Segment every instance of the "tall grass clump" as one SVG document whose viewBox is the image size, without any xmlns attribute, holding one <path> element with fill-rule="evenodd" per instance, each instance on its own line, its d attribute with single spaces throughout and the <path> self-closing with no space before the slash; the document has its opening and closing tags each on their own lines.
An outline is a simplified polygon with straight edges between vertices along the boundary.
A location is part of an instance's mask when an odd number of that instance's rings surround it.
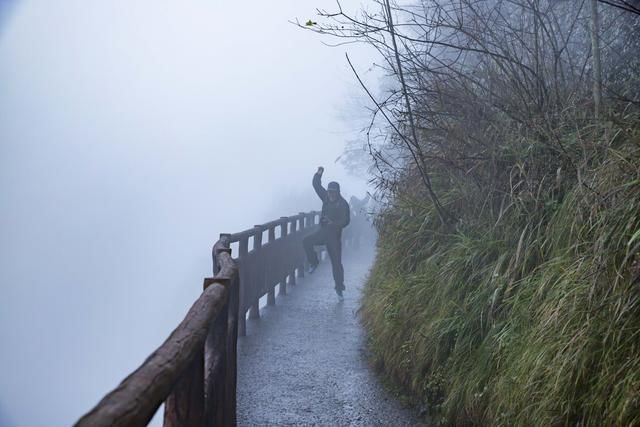
<svg viewBox="0 0 640 427">
<path fill-rule="evenodd" d="M 459 212 L 461 218 L 455 227 L 443 231 L 431 204 L 420 198 L 400 197 L 379 217 L 380 238 L 376 262 L 365 291 L 362 314 L 377 364 L 388 377 L 403 386 L 419 402 L 426 405 L 440 423 L 447 425 L 640 425 L 640 134 L 637 121 L 635 129 L 617 130 L 616 140 L 605 149 L 599 164 L 580 177 L 556 183 L 498 214 L 479 214 L 470 207 Z M 445 198 L 455 200 L 454 193 Z"/>
</svg>

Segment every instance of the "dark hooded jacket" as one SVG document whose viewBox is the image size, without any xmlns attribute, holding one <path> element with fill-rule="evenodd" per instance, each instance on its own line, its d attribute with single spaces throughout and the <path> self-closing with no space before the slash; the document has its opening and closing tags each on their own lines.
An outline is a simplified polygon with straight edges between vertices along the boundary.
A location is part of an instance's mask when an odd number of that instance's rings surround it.
<svg viewBox="0 0 640 427">
<path fill-rule="evenodd" d="M 334 202 L 330 201 L 326 190 L 321 183 L 321 177 L 317 172 L 313 178 L 312 184 L 317 194 L 322 201 L 321 226 L 335 227 L 339 232 L 350 223 L 350 210 L 348 202 L 338 193 L 338 197 Z M 322 219 L 327 218 L 330 222 Z"/>
</svg>

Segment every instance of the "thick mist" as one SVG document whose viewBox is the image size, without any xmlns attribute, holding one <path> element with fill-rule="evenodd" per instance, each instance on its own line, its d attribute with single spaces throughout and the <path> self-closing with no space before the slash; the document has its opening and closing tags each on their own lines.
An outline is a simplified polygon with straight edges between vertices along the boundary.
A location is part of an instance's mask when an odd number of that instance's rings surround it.
<svg viewBox="0 0 640 427">
<path fill-rule="evenodd" d="M 0 343 L 0 426 L 70 425 L 131 371 L 168 336 L 200 292 L 203 277 L 211 274 L 210 248 L 220 232 L 234 232 L 274 218 L 320 207 L 309 182 L 317 166 L 326 166 L 325 180 L 340 180 L 345 197 L 365 194 L 365 180 L 353 178 L 335 161 L 359 125 L 342 121 L 347 95 L 354 92 L 354 80 L 344 60 L 344 48 L 327 48 L 315 34 L 298 29 L 287 20 L 312 18 L 316 7 L 333 7 L 333 1 L 291 1 L 243 3 L 192 0 L 183 2 L 69 0 L 18 2 L 0 19 Z M 348 48 L 364 69 L 371 63 L 371 53 Z"/>
</svg>

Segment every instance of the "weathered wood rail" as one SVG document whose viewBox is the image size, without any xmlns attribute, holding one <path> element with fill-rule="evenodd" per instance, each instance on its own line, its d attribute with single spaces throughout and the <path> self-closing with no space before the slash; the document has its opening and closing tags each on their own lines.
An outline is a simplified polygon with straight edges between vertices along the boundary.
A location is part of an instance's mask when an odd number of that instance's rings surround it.
<svg viewBox="0 0 640 427">
<path fill-rule="evenodd" d="M 234 234 L 222 234 L 213 247 L 213 277 L 204 279 L 203 292 L 191 307 L 183 320 L 162 345 L 149 356 L 141 366 L 128 376 L 90 411 L 77 421 L 77 427 L 126 426 L 144 426 L 149 422 L 161 404 L 165 403 L 164 426 L 236 426 L 237 335 L 246 333 L 246 315 L 248 310 L 250 317 L 259 317 L 259 299 L 266 295 L 268 305 L 275 304 L 275 290 L 278 285 L 280 294 L 286 294 L 287 286 L 295 285 L 297 276 L 304 276 L 305 259 L 301 240 L 317 226 L 318 211 L 283 218 Z M 238 256 L 234 259 L 231 255 L 231 245 L 238 244 Z"/>
<path fill-rule="evenodd" d="M 302 248 L 302 239 L 316 227 L 318 212 L 313 211 L 279 219 L 238 233 L 223 236 L 232 244 L 238 243 L 238 263 L 240 274 L 240 301 L 239 334 L 243 336 L 246 332 L 245 313 L 249 311 L 249 318 L 259 318 L 259 299 L 267 295 L 267 305 L 275 305 L 275 298 L 276 286 L 279 285 L 279 294 L 284 295 L 287 291 L 287 286 L 295 286 L 297 277 L 304 277 L 305 257 Z"/>
</svg>

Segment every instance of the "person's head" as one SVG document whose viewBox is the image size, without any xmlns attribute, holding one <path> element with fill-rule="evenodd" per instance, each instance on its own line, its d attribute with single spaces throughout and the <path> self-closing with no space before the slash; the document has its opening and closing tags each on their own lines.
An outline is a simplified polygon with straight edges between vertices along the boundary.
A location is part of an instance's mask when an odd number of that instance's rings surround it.
<svg viewBox="0 0 640 427">
<path fill-rule="evenodd" d="M 334 201 L 337 200 L 340 195 L 340 187 L 338 183 L 334 181 L 331 181 L 327 186 L 327 195 L 330 201 Z"/>
</svg>

